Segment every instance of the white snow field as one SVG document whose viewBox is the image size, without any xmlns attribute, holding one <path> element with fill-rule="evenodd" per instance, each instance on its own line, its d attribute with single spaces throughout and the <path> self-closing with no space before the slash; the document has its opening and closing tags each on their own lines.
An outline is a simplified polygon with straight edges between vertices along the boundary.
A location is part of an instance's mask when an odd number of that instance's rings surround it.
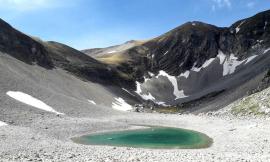
<svg viewBox="0 0 270 162">
<path fill-rule="evenodd" d="M 175 101 L 177 99 L 188 97 L 188 96 L 185 95 L 183 90 L 179 90 L 179 89 L 176 77 L 174 76 L 172 76 L 168 74 L 164 71 L 160 70 L 162 71 L 159 71 L 159 73 L 157 77 L 162 76 L 164 76 L 168 78 L 168 79 L 172 84 L 174 88 L 174 92 L 173 92 L 176 98 L 175 97 Z"/>
<path fill-rule="evenodd" d="M 122 98 L 118 97 L 120 98 L 116 98 L 114 99 L 117 101 L 112 103 L 112 108 L 117 110 L 124 111 L 129 111 L 133 109 L 133 107 L 129 104 Z"/>
<path fill-rule="evenodd" d="M 6 126 L 7 124 L 1 121 L 0 122 L 0 128 L 2 126 Z"/>
<path fill-rule="evenodd" d="M 95 101 L 91 100 L 88 100 L 88 102 L 92 104 L 97 105 Z"/>
<path fill-rule="evenodd" d="M 27 94 L 22 92 L 16 91 L 8 91 L 6 94 L 10 97 L 25 104 L 29 105 L 42 110 L 50 112 L 61 115 L 65 115 L 64 114 L 56 111 L 51 107 L 46 104 L 38 99 L 35 98 L 30 95 Z"/>
<path fill-rule="evenodd" d="M 258 56 L 259 55 L 254 55 L 247 58 L 243 60 L 239 61 L 238 62 L 238 58 L 233 55 L 235 54 L 229 54 L 231 55 L 227 56 L 221 51 L 220 50 L 217 56 L 218 59 L 219 57 L 220 63 L 221 64 L 223 64 L 223 76 L 229 75 L 234 73 L 236 69 L 239 65 L 244 64 L 242 63 L 246 64 L 250 62 Z M 265 53 L 268 51 L 264 52 Z"/>
<path fill-rule="evenodd" d="M 183 90 L 179 90 L 179 87 L 177 81 L 177 77 L 169 75 L 169 74 L 162 70 L 161 70 L 157 76 L 155 76 L 155 78 L 159 78 L 161 76 L 165 77 L 169 80 L 173 87 L 173 93 L 175 97 L 175 100 L 182 98 L 189 97 L 185 95 Z M 157 104 L 161 102 L 158 102 L 156 100 L 150 92 L 147 92 L 147 96 L 146 94 L 142 94 L 141 83 L 140 84 L 137 80 L 136 84 L 136 88 L 137 87 L 135 92 L 139 95 L 145 100 L 149 100 L 153 101 Z M 187 72 L 182 75 L 183 76 L 187 78 L 189 74 L 188 70 Z M 145 78 L 144 84 L 145 83 L 152 79 Z"/>
<path fill-rule="evenodd" d="M 152 94 L 148 92 L 147 96 L 146 94 L 142 94 L 141 85 L 142 84 L 137 81 L 136 82 L 136 87 L 137 87 L 135 92 L 139 95 L 145 100 L 150 100 L 154 101 L 156 99 L 151 95 Z"/>
<path fill-rule="evenodd" d="M 230 75 L 228 74 L 233 74 L 235 71 L 237 67 L 238 66 L 242 64 L 245 60 L 239 61 L 238 62 L 238 58 L 233 55 L 235 54 L 231 54 L 228 58 L 227 56 L 223 65 L 223 76 Z"/>
</svg>

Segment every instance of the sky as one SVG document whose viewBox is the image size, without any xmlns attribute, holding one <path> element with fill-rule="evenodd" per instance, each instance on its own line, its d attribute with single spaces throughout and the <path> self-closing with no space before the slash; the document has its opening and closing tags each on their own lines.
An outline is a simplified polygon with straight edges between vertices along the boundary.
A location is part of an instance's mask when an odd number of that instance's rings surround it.
<svg viewBox="0 0 270 162">
<path fill-rule="evenodd" d="M 17 29 L 29 35 L 35 36 L 47 41 L 57 41 L 78 49 L 97 48 L 120 44 L 130 40 L 144 40 L 156 37 L 188 21 L 200 21 L 222 27 L 229 26 L 236 21 L 253 15 L 264 10 L 270 9 L 270 0 L 0 0 L 0 17 Z"/>
</svg>

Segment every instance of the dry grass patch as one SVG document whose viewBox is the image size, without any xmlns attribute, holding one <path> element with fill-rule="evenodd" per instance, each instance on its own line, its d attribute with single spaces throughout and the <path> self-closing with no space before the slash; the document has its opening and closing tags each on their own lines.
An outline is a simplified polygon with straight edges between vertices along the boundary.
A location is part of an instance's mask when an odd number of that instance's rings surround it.
<svg viewBox="0 0 270 162">
<path fill-rule="evenodd" d="M 118 65 L 127 61 L 128 61 L 128 60 L 127 56 L 122 55 L 124 54 L 115 53 L 117 54 L 108 55 L 100 56 L 102 57 L 97 57 L 96 59 L 102 62 L 107 64 Z"/>
</svg>

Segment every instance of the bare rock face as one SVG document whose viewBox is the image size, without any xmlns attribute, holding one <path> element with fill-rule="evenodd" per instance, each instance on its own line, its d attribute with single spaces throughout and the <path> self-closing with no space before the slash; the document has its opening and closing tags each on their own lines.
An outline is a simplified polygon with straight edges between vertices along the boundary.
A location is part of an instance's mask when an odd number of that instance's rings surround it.
<svg viewBox="0 0 270 162">
<path fill-rule="evenodd" d="M 43 67 L 48 68 L 53 68 L 53 63 L 45 48 L 38 42 L 34 40 L 30 37 L 18 31 L 2 20 L 0 18 L 0 51 L 4 52 L 26 63 L 31 64 L 35 64 L 35 63 Z"/>
<path fill-rule="evenodd" d="M 270 33 L 270 11 L 265 11 L 254 16 L 237 22 L 231 26 L 222 28 L 200 22 L 189 22 L 182 25 L 165 34 L 122 52 L 125 57 L 129 58 L 128 61 L 121 63 L 116 66 L 118 70 L 131 76 L 137 83 L 136 91 L 146 100 L 151 100 L 158 104 L 175 105 L 194 101 L 198 102 L 202 97 L 205 102 L 209 102 L 204 96 L 219 92 L 219 96 L 228 93 L 235 93 L 236 95 L 230 98 L 228 102 L 245 95 L 247 91 L 254 88 L 260 82 L 254 82 L 248 84 L 246 89 L 242 89 L 243 86 L 252 80 L 260 80 L 263 78 L 257 78 L 262 73 L 269 68 L 270 58 L 266 55 L 269 51 L 270 43 L 269 37 Z M 231 92 L 238 88 L 242 88 L 237 92 Z"/>
<path fill-rule="evenodd" d="M 140 63 L 147 62 L 146 69 L 155 72 L 160 70 L 164 70 L 173 75 L 179 75 L 187 70 L 189 70 L 193 67 L 201 67 L 209 58 L 215 58 L 218 54 L 218 50 L 222 51 L 225 55 L 233 54 L 241 60 L 245 59 L 261 48 L 267 48 L 270 44 L 270 11 L 266 11 L 258 14 L 250 18 L 238 21 L 230 27 L 226 28 L 221 28 L 200 22 L 189 22 L 161 36 L 147 42 L 141 47 L 137 47 L 127 52 L 131 55 L 136 55 L 142 59 L 142 55 L 146 57 L 148 61 L 143 61 Z"/>
<path fill-rule="evenodd" d="M 199 22 L 189 22 L 149 42 L 144 45 L 149 49 L 150 56 L 152 56 L 151 63 L 152 67 L 151 67 L 154 71 L 162 69 L 174 75 L 179 75 L 180 73 L 190 69 L 194 66 L 194 62 L 196 67 L 199 67 L 209 58 L 215 57 L 217 55 L 219 47 L 218 42 L 222 29 L 217 28 L 217 27 Z"/>
</svg>

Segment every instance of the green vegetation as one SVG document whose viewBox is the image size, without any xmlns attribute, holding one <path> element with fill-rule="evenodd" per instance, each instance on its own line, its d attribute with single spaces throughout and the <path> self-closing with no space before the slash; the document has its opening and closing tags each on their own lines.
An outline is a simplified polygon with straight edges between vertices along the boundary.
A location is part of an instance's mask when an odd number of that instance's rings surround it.
<svg viewBox="0 0 270 162">
<path fill-rule="evenodd" d="M 259 93 L 252 95 L 245 98 L 234 104 L 233 105 L 231 108 L 231 113 L 235 115 L 253 115 L 257 116 L 266 115 L 268 114 L 268 109 L 270 106 L 270 98 L 265 96 L 265 94 L 263 93 Z"/>
</svg>

